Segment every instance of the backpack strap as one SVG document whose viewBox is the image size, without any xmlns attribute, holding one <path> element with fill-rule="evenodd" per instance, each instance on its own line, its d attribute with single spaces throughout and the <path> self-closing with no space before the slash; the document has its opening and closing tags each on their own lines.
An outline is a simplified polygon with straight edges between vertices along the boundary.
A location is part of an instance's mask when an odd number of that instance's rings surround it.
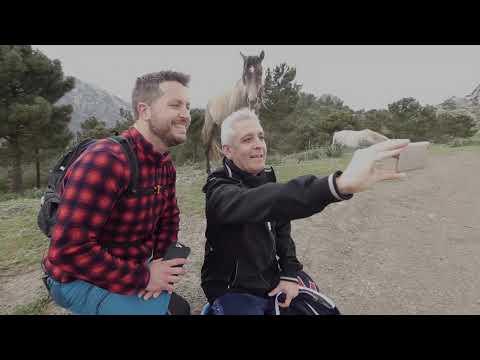
<svg viewBox="0 0 480 360">
<path fill-rule="evenodd" d="M 129 141 L 125 137 L 121 136 L 112 136 L 108 138 L 121 145 L 123 151 L 127 157 L 127 158 L 132 175 L 131 180 L 127 189 L 127 193 L 136 193 L 138 182 L 138 177 L 139 171 L 137 158 L 133 151 Z"/>
<path fill-rule="evenodd" d="M 56 164 L 50 171 L 48 179 L 47 187 L 55 191 L 58 187 L 60 183 L 63 179 L 66 173 L 67 168 L 91 145 L 96 142 L 97 139 L 87 138 L 77 144 L 71 148 L 65 153 L 59 159 Z"/>
<path fill-rule="evenodd" d="M 112 136 L 108 138 L 121 145 L 122 149 L 127 157 L 130 168 L 132 174 L 130 183 L 126 191 L 127 194 L 138 195 L 148 195 L 154 193 L 156 189 L 139 189 L 138 187 L 139 169 L 138 160 L 131 143 L 128 139 L 122 136 Z"/>
</svg>

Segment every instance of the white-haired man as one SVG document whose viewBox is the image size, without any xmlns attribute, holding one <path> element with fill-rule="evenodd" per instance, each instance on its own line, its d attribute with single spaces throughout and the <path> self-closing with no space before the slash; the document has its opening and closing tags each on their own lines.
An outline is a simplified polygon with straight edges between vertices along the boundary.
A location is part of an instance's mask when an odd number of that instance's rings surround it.
<svg viewBox="0 0 480 360">
<path fill-rule="evenodd" d="M 345 172 L 338 171 L 325 177 L 310 175 L 301 176 L 283 184 L 277 182 L 272 168 L 264 168 L 267 152 L 264 131 L 257 116 L 247 109 L 242 109 L 228 116 L 222 124 L 221 133 L 222 150 L 224 154 L 223 165 L 209 176 L 203 190 L 206 195 L 206 213 L 207 221 L 205 255 L 201 276 L 203 289 L 211 306 L 212 314 L 241 315 L 260 315 L 273 313 L 273 296 L 281 292 L 287 296 L 281 307 L 287 308 L 298 294 L 300 281 L 306 277 L 302 265 L 297 259 L 294 241 L 291 236 L 291 220 L 308 217 L 322 211 L 328 204 L 351 199 L 354 193 L 366 190 L 380 180 L 403 178 L 403 174 L 378 169 L 374 166 L 376 161 L 398 155 L 408 144 L 409 140 L 391 140 L 356 151 Z"/>
</svg>

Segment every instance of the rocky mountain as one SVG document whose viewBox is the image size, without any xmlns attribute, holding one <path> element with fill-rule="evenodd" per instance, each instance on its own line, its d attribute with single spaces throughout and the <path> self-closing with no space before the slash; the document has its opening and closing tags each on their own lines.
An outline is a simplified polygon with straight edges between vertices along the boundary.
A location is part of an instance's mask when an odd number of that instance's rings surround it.
<svg viewBox="0 0 480 360">
<path fill-rule="evenodd" d="M 89 117 L 94 116 L 98 119 L 106 122 L 107 126 L 111 127 L 115 125 L 116 121 L 121 119 L 120 112 L 120 108 L 131 111 L 131 105 L 120 98 L 94 85 L 82 81 L 77 78 L 75 80 L 75 88 L 61 98 L 57 103 L 60 105 L 71 104 L 73 107 L 72 119 L 69 126 L 73 132 L 78 131 L 82 122 Z"/>
<path fill-rule="evenodd" d="M 471 94 L 467 95 L 466 97 L 467 101 L 469 101 L 473 104 L 478 105 L 476 106 L 480 105 L 480 85 L 478 85 Z"/>
<path fill-rule="evenodd" d="M 438 112 L 449 112 L 464 113 L 470 115 L 477 121 L 477 126 L 480 130 L 480 84 L 469 94 L 463 97 L 454 96 L 446 100 L 442 103 L 437 106 Z"/>
</svg>

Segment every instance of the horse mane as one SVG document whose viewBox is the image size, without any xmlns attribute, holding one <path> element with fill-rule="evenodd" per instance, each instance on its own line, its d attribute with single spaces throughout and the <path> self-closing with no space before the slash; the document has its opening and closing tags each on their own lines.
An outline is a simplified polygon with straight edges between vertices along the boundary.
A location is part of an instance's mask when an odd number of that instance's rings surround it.
<svg viewBox="0 0 480 360">
<path fill-rule="evenodd" d="M 234 87 L 225 92 L 221 95 L 214 98 L 209 101 L 207 105 L 207 111 L 209 112 L 214 123 L 220 126 L 223 121 L 227 116 L 243 107 L 247 105 L 245 99 L 243 92 L 246 90 L 241 80 L 238 80 Z"/>
</svg>

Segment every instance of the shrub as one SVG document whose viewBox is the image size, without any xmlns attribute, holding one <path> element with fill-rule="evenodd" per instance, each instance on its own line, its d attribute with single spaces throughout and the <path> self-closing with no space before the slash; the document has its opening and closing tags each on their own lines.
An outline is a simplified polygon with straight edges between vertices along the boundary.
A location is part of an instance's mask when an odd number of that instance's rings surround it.
<svg viewBox="0 0 480 360">
<path fill-rule="evenodd" d="M 343 150 L 344 152 L 343 146 L 337 144 L 334 144 L 326 146 L 325 150 L 325 154 L 327 157 L 336 158 L 341 157 L 343 154 Z"/>
</svg>

